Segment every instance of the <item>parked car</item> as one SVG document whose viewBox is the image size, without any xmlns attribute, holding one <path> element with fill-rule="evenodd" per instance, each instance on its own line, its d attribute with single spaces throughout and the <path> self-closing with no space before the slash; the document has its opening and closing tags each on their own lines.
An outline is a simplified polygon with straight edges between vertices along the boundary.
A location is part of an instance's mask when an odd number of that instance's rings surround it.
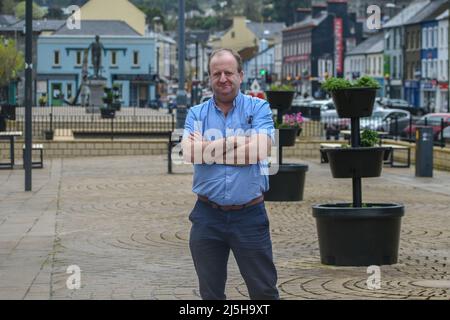
<svg viewBox="0 0 450 320">
<path fill-rule="evenodd" d="M 415 132 L 417 127 L 429 126 L 433 128 L 433 133 L 435 141 L 440 139 L 440 134 L 442 130 L 442 124 L 444 129 L 450 125 L 450 113 L 431 113 L 426 115 L 421 118 L 414 124 L 410 127 L 409 125 L 404 129 L 403 134 L 405 136 L 411 136 L 414 140 L 415 136 Z M 443 118 L 443 123 L 441 122 Z"/>
<path fill-rule="evenodd" d="M 410 123 L 411 116 L 410 112 L 404 110 L 398 109 L 391 109 L 378 109 L 374 111 L 371 117 L 365 117 L 360 120 L 360 125 L 361 129 L 369 129 L 382 132 L 386 132 L 390 136 L 396 136 L 400 135 L 403 131 Z"/>
<path fill-rule="evenodd" d="M 443 132 L 443 138 L 444 138 L 446 142 L 450 142 L 450 126 L 449 126 L 445 128 Z"/>
<path fill-rule="evenodd" d="M 413 105 L 411 105 L 408 101 L 400 99 L 393 99 L 383 98 L 378 100 L 378 102 L 386 108 L 390 108 L 399 109 L 403 110 L 408 111 L 413 115 L 418 116 L 422 116 L 429 112 L 425 108 L 421 107 L 417 107 Z"/>
<path fill-rule="evenodd" d="M 335 140 L 339 140 L 339 135 L 341 130 L 347 130 L 350 128 L 350 124 L 351 120 L 348 118 L 339 118 L 336 110 L 328 110 L 321 113 L 321 122 L 323 125 L 325 131 L 326 139 L 329 140 L 333 136 Z"/>
<path fill-rule="evenodd" d="M 313 98 L 305 98 L 301 96 L 295 97 L 292 103 L 292 107 L 309 107 L 312 102 L 315 101 Z"/>
<path fill-rule="evenodd" d="M 153 99 L 148 102 L 148 107 L 152 109 L 158 110 L 163 107 L 162 102 L 158 99 Z"/>
<path fill-rule="evenodd" d="M 323 112 L 329 110 L 334 110 L 336 109 L 334 105 L 334 103 L 332 99 L 327 99 L 329 100 L 315 100 L 311 102 L 310 103 L 310 107 L 313 107 L 320 108 L 321 112 Z"/>
</svg>

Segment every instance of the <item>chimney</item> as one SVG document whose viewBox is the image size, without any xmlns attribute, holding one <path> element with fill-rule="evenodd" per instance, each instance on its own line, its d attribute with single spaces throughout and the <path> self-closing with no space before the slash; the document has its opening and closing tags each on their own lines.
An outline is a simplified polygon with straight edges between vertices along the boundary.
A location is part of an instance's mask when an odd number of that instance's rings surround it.
<svg viewBox="0 0 450 320">
<path fill-rule="evenodd" d="M 296 17 L 295 22 L 300 22 L 304 20 L 305 20 L 305 18 L 311 14 L 311 9 L 309 8 L 297 8 L 296 11 Z"/>
<path fill-rule="evenodd" d="M 348 6 L 347 0 L 328 0 L 327 3 L 327 11 L 330 13 L 334 13 L 336 16 L 341 17 L 345 17 L 347 16 Z"/>
<path fill-rule="evenodd" d="M 326 5 L 322 4 L 317 4 L 312 6 L 312 16 L 313 18 L 317 18 L 321 13 L 322 12 L 326 11 Z"/>
</svg>

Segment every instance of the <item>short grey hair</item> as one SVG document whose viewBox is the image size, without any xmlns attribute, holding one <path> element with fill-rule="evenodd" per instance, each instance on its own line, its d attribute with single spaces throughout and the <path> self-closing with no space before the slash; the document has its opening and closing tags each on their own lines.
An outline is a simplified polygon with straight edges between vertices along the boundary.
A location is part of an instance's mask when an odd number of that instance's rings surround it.
<svg viewBox="0 0 450 320">
<path fill-rule="evenodd" d="M 214 56 L 223 52 L 228 52 L 233 55 L 237 63 L 237 68 L 239 73 L 242 72 L 242 59 L 240 55 L 235 50 L 227 48 L 221 48 L 213 51 L 210 55 L 208 61 L 208 73 L 210 76 L 210 65 L 211 61 Z"/>
</svg>

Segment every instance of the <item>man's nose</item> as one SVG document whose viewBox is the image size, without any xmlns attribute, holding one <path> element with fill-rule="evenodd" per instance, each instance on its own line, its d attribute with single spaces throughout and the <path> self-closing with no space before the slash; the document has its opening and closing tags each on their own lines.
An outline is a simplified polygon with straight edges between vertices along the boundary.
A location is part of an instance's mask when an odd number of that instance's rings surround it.
<svg viewBox="0 0 450 320">
<path fill-rule="evenodd" d="M 224 72 L 222 72 L 220 76 L 220 79 L 218 79 L 222 82 L 228 81 L 227 80 L 227 79 Z"/>
</svg>

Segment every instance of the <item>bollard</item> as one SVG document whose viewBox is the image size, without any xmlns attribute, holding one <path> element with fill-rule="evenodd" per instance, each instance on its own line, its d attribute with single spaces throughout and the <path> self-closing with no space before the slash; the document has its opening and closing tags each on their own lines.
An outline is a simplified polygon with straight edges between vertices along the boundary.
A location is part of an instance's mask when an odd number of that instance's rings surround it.
<svg viewBox="0 0 450 320">
<path fill-rule="evenodd" d="M 416 127 L 416 153 L 415 157 L 416 161 L 415 170 L 415 177 L 433 177 L 433 142 L 434 136 L 432 127 Z"/>
</svg>

